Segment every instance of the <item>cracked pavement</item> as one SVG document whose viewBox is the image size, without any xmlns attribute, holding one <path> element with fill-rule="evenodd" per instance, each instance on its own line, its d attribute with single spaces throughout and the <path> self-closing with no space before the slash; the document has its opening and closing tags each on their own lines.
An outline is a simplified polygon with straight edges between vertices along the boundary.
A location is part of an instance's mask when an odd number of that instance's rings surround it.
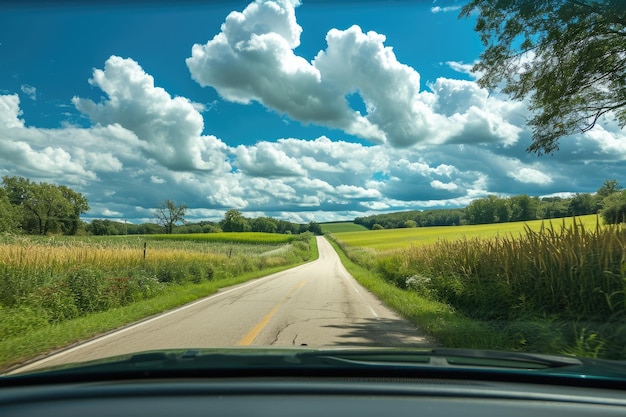
<svg viewBox="0 0 626 417">
<path fill-rule="evenodd" d="M 332 246 L 322 237 L 318 237 L 319 259 L 297 267 L 235 286 L 222 289 L 217 293 L 179 308 L 89 341 L 33 363 L 27 367 L 33 369 L 46 366 L 97 359 L 103 357 L 155 349 L 248 346 L 300 346 L 304 344 L 310 347 L 425 347 L 437 345 L 417 328 L 386 307 L 366 289 L 358 284 L 344 268 Z"/>
</svg>

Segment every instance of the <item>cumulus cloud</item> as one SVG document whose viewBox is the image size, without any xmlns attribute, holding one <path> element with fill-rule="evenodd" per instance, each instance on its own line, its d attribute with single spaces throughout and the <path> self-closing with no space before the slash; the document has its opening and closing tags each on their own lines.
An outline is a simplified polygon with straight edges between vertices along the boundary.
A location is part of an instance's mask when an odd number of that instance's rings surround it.
<svg viewBox="0 0 626 417">
<path fill-rule="evenodd" d="M 518 181 L 523 183 L 538 184 L 551 184 L 553 180 L 552 180 L 551 176 L 540 171 L 529 167 L 523 167 L 518 170 L 513 171 L 509 172 L 509 175 Z"/>
<path fill-rule="evenodd" d="M 297 221 L 328 221 L 355 217 L 381 211 L 466 205 L 473 199 L 492 193 L 506 194 L 512 192 L 534 194 L 539 190 L 544 194 L 574 190 L 584 176 L 574 176 L 568 162 L 573 159 L 578 173 L 580 162 L 568 156 L 569 150 L 548 161 L 500 155 L 497 146 L 487 149 L 481 144 L 449 144 L 429 147 L 401 149 L 380 145 L 373 146 L 333 140 L 324 136 L 314 140 L 288 138 L 229 148 L 225 151 L 228 170 L 217 172 L 192 169 L 186 171 L 172 170 L 144 153 L 145 142 L 134 132 L 116 123 L 85 128 L 65 127 L 54 129 L 27 128 L 15 121 L 21 113 L 17 96 L 0 96 L 2 121 L 11 120 L 10 124 L 0 124 L 0 172 L 45 181 L 51 179 L 75 187 L 86 194 L 92 207 L 91 216 L 150 220 L 151 207 L 166 198 L 187 204 L 198 217 L 219 218 L 230 208 Z M 617 127 L 608 124 L 586 139 L 586 149 L 597 155 L 597 162 L 588 161 L 590 171 L 605 178 L 613 178 L 602 163 L 620 145 L 606 140 Z M 590 176 L 588 187 L 597 188 L 600 181 Z M 459 111 L 477 104 L 470 99 Z"/>
<path fill-rule="evenodd" d="M 247 146 L 239 146 L 236 150 L 237 162 L 236 164 L 245 174 L 260 177 L 277 177 L 302 176 L 305 172 L 296 160 L 286 155 L 285 152 L 272 146 L 266 142 L 262 142 L 255 146 L 245 147 Z"/>
<path fill-rule="evenodd" d="M 527 113 L 523 105 L 486 92 L 473 81 L 442 78 L 421 87 L 419 72 L 399 61 L 384 35 L 355 26 L 327 31 L 326 46 L 310 61 L 296 54 L 302 30 L 296 19 L 297 0 L 258 0 L 239 12 L 230 13 L 219 33 L 204 45 L 195 45 L 187 64 L 193 78 L 202 86 L 213 86 L 224 99 L 243 105 L 254 101 L 296 120 L 335 128 L 373 142 L 369 144 L 333 140 L 331 133 L 313 140 L 285 138 L 229 146 L 218 137 L 203 134 L 205 126 L 201 111 L 219 105 L 213 102 L 205 106 L 177 96 L 154 84 L 154 79 L 134 59 L 111 56 L 101 69 L 95 69 L 89 82 L 106 96 L 98 101 L 75 97 L 72 103 L 94 123 L 88 128 L 65 125 L 54 130 L 25 126 L 18 94 L 0 95 L 0 173 L 73 185 L 88 196 L 93 216 L 124 217 L 150 221 L 152 207 L 167 197 L 190 207 L 190 218 L 220 218 L 227 209 L 238 208 L 248 215 L 267 215 L 299 222 L 341 220 L 383 211 L 464 206 L 473 199 L 491 194 L 547 194 L 596 189 L 605 178 L 617 178 L 626 158 L 626 132 L 608 118 L 592 131 L 563 140 L 560 153 L 550 158 L 538 159 L 524 153 L 531 134 L 523 125 Z M 449 66 L 471 75 L 468 64 L 448 62 Z M 349 103 L 361 100 L 364 105 L 355 110 Z M 283 117 L 268 112 L 266 117 Z"/>
<path fill-rule="evenodd" d="M 471 143 L 476 141 L 513 143 L 518 139 L 517 132 L 495 107 L 491 109 L 495 114 L 483 114 L 475 110 L 452 117 L 437 112 L 432 106 L 433 101 L 442 102 L 445 98 L 433 97 L 433 93 L 420 90 L 420 76 L 416 70 L 398 61 L 391 47 L 385 45 L 386 36 L 372 31 L 364 33 L 358 25 L 345 30 L 331 29 L 326 36 L 327 48 L 319 52 L 311 63 L 293 51 L 299 44 L 302 30 L 296 21 L 295 9 L 299 3 L 295 1 L 277 0 L 258 0 L 246 7 L 243 12 L 233 12 L 226 18 L 220 32 L 204 45 L 195 44 L 186 62 L 193 79 L 203 86 L 212 86 L 226 100 L 245 104 L 255 101 L 299 121 L 337 128 L 375 143 L 385 143 L 395 147 L 406 147 L 418 144 L 464 140 L 465 135 Z M 351 107 L 347 97 L 357 94 L 365 104 L 365 115 Z M 461 86 L 466 89 L 474 90 L 478 88 L 475 84 Z"/>
<path fill-rule="evenodd" d="M 0 95 L 0 126 L 7 128 L 18 128 L 24 126 L 24 121 L 18 117 L 22 115 L 22 112 L 19 106 L 20 102 L 18 94 L 12 95 Z"/>
<path fill-rule="evenodd" d="M 77 109 L 89 116 L 91 120 L 103 126 L 117 124 L 134 133 L 142 144 L 141 148 L 148 157 L 152 158 L 172 170 L 213 170 L 222 169 L 226 147 L 220 140 L 211 136 L 201 136 L 204 126 L 203 118 L 197 109 L 198 105 L 183 97 L 172 97 L 163 88 L 155 86 L 153 77 L 145 72 L 135 60 L 112 56 L 105 63 L 104 70 L 95 69 L 89 82 L 106 93 L 109 98 L 99 103 L 77 97 L 72 100 Z"/>
</svg>

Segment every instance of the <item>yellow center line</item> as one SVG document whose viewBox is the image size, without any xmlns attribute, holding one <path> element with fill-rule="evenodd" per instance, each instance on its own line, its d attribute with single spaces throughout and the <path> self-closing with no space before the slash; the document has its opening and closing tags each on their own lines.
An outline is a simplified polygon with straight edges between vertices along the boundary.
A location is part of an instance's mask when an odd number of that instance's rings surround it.
<svg viewBox="0 0 626 417">
<path fill-rule="evenodd" d="M 306 280 L 304 280 L 289 291 L 286 296 L 282 299 L 264 316 L 259 323 L 246 334 L 237 344 L 239 346 L 249 346 L 256 338 L 268 323 L 284 302 L 288 300 L 293 293 L 298 289 L 302 287 L 306 284 Z"/>
</svg>

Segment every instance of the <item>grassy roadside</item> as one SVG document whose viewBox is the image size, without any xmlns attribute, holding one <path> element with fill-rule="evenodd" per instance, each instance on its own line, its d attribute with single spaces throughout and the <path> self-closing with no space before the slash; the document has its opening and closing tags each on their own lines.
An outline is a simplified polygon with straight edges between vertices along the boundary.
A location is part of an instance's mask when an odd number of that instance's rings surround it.
<svg viewBox="0 0 626 417">
<path fill-rule="evenodd" d="M 373 272 L 351 261 L 346 255 L 343 250 L 332 238 L 327 238 L 337 252 L 344 266 L 352 275 L 355 279 L 375 295 L 386 305 L 417 326 L 443 346 L 453 348 L 465 348 L 507 350 L 513 350 L 517 347 L 507 337 L 496 331 L 490 326 L 479 321 L 468 319 L 448 305 L 425 298 L 415 292 L 403 290 L 387 282 Z"/>
<path fill-rule="evenodd" d="M 221 288 L 238 284 L 288 269 L 318 259 L 318 251 L 316 239 L 312 237 L 309 242 L 311 256 L 308 261 L 290 265 L 265 269 L 222 280 L 182 285 L 172 286 L 163 294 L 153 298 L 137 302 L 124 307 L 120 307 L 52 325 L 0 341 L 0 372 L 5 371 L 59 349 L 65 348 L 85 341 L 107 332 L 118 329 L 136 322 L 178 307 L 215 293 Z"/>
</svg>

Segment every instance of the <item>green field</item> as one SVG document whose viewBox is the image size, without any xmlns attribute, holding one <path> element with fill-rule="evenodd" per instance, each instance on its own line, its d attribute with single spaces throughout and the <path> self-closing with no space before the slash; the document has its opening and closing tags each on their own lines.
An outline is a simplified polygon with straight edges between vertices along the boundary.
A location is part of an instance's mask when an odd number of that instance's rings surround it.
<svg viewBox="0 0 626 417">
<path fill-rule="evenodd" d="M 40 236 L 0 235 L 0 351 L 0 367 L 58 348 L 208 295 L 220 288 L 238 283 L 297 265 L 312 259 L 317 255 L 316 241 L 312 234 L 292 235 L 273 235 L 265 233 L 214 233 L 216 234 L 141 236 Z"/>
<path fill-rule="evenodd" d="M 297 239 L 297 235 L 257 232 L 224 232 L 220 233 L 209 233 L 187 234 L 171 234 L 149 235 L 143 237 L 148 240 L 164 240 L 187 241 L 214 242 L 239 243 L 248 244 L 285 244 Z"/>
<path fill-rule="evenodd" d="M 332 223 L 322 223 L 321 225 L 323 233 L 335 233 L 350 232 L 367 231 L 368 229 L 361 225 L 356 224 L 352 222 L 334 222 Z"/>
<path fill-rule="evenodd" d="M 474 347 L 621 359 L 626 358 L 626 252 L 626 228 L 622 225 L 602 225 L 595 215 L 555 220 L 465 226 L 433 227 L 338 233 L 331 235 L 350 261 L 366 271 L 364 285 L 444 345 L 450 347 Z M 437 305 L 435 314 L 429 311 Z"/>
<path fill-rule="evenodd" d="M 499 236 L 518 236 L 524 233 L 526 227 L 538 231 L 543 225 L 549 227 L 551 222 L 555 227 L 559 227 L 564 223 L 569 226 L 575 218 L 566 218 L 564 219 L 538 220 L 525 222 L 517 222 L 477 225 L 453 226 L 440 226 L 417 228 L 351 231 L 330 231 L 337 239 L 351 246 L 381 250 L 385 250 L 430 244 L 440 240 L 446 240 L 451 241 L 466 238 L 489 238 Z M 595 215 L 576 217 L 577 223 L 581 223 L 587 229 L 595 228 L 596 223 L 601 220 Z"/>
</svg>

